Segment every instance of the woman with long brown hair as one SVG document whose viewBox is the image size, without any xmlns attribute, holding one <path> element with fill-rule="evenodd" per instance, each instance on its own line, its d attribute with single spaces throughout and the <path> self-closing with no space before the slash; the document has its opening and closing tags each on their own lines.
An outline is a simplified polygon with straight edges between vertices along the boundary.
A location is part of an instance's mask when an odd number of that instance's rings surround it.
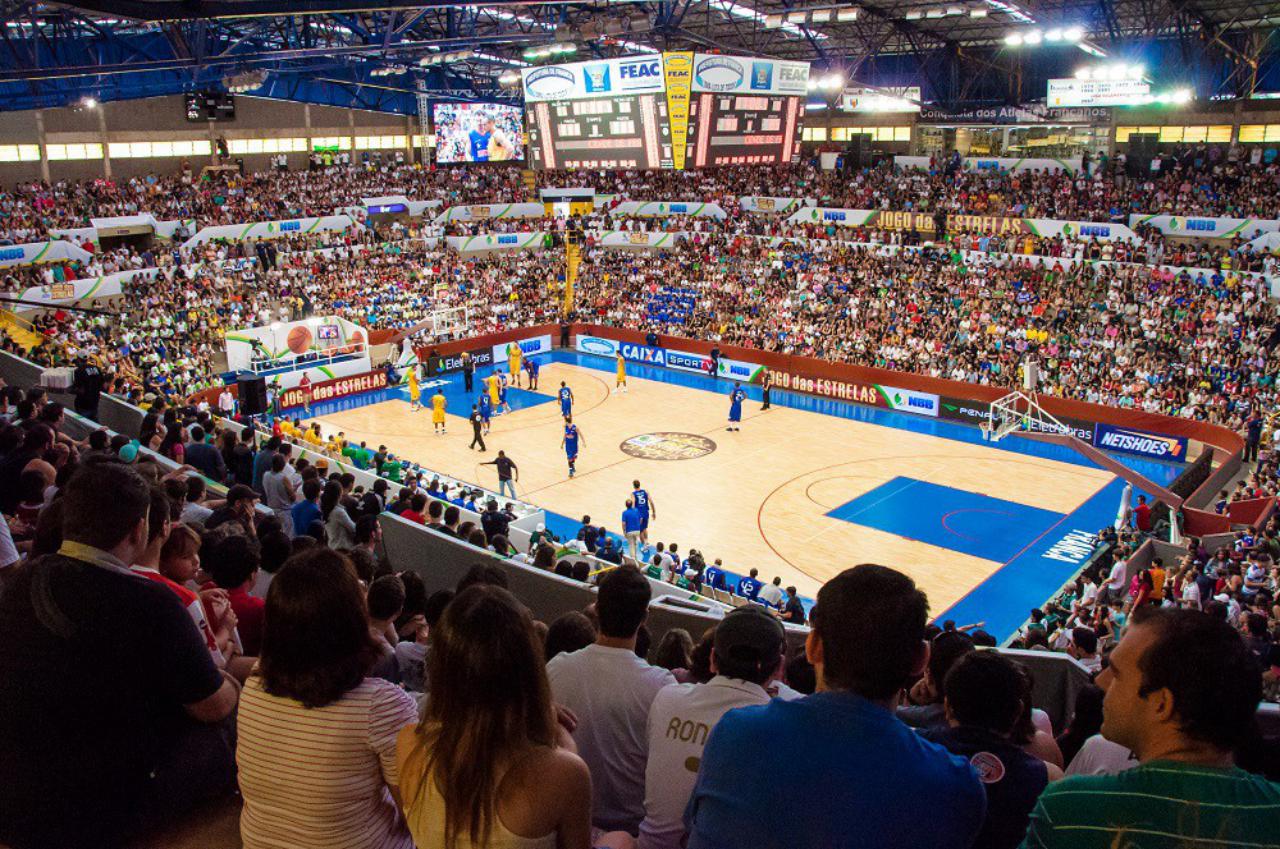
<svg viewBox="0 0 1280 849">
<path fill-rule="evenodd" d="M 529 613 L 509 592 L 494 586 L 476 584 L 452 600 L 432 633 L 428 665 L 430 692 L 421 722 L 403 729 L 398 740 L 397 759 L 406 818 L 418 849 L 588 849 L 592 846 L 590 818 L 591 780 L 587 765 L 576 755 L 570 735 L 556 720 L 541 648 Z M 594 846 L 631 847 L 630 836 L 609 834 L 595 841 Z"/>
</svg>

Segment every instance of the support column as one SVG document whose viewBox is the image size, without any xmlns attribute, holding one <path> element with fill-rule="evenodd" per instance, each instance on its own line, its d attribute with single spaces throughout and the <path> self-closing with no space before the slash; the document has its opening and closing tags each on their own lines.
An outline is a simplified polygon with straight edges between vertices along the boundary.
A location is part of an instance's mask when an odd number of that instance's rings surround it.
<svg viewBox="0 0 1280 849">
<path fill-rule="evenodd" d="M 100 103 L 94 110 L 97 116 L 100 141 L 103 151 L 103 159 L 104 177 L 108 179 L 112 179 L 113 173 L 109 151 L 108 135 L 105 117 L 105 107 Z"/>
<path fill-rule="evenodd" d="M 35 112 L 35 122 L 40 155 L 40 163 L 41 179 L 47 183 L 51 181 L 47 147 L 47 141 L 43 117 L 43 110 L 36 109 Z"/>
</svg>

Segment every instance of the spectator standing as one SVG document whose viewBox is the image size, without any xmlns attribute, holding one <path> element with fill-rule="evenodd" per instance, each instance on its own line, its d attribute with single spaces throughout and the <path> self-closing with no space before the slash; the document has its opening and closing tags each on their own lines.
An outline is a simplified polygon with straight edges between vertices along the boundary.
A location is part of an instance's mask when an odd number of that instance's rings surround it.
<svg viewBox="0 0 1280 849">
<path fill-rule="evenodd" d="M 234 789 L 232 754 L 224 721 L 235 709 L 238 686 L 215 667 L 204 641 L 173 592 L 156 582 L 138 579 L 126 564 L 138 561 L 146 551 L 151 494 L 145 481 L 133 469 L 107 460 L 78 469 L 62 495 L 63 542 L 58 552 L 7 570 L 0 602 L 0 715 L 0 840 L 18 847 L 118 847 L 153 826 L 180 819 L 196 805 Z M 92 699 L 92 721 L 87 721 L 86 699 Z"/>
<path fill-rule="evenodd" d="M 817 693 L 795 701 L 773 700 L 764 705 L 740 708 L 725 715 L 710 735 L 686 815 L 689 849 L 750 846 L 754 849 L 924 847 L 964 849 L 972 844 L 986 813 L 982 786 L 968 762 L 923 739 L 892 715 L 903 686 L 923 672 L 929 653 L 924 636 L 929 602 L 908 577 L 879 565 L 861 565 L 844 571 L 821 587 L 813 613 L 805 653 L 816 669 Z M 813 804 L 815 776 L 821 776 L 822 805 Z M 803 816 L 760 816 L 762 811 L 803 811 Z M 764 750 L 787 752 L 786 758 L 760 758 Z"/>
<path fill-rule="evenodd" d="M 725 713 L 740 706 L 765 704 L 771 697 L 764 687 L 780 669 L 786 643 L 782 625 L 760 608 L 744 607 L 733 610 L 716 626 L 711 657 L 711 671 L 716 675 L 706 684 L 687 683 L 670 685 L 659 691 L 650 710 L 648 724 L 648 758 L 645 777 L 645 818 L 640 824 L 639 849 L 681 849 L 685 832 L 683 815 L 693 788 L 707 735 Z"/>
<path fill-rule="evenodd" d="M 76 368 L 73 374 L 72 392 L 74 393 L 74 409 L 76 413 L 96 421 L 99 417 L 98 409 L 105 378 L 100 368 L 82 356 L 76 359 Z"/>
<path fill-rule="evenodd" d="M 1223 621 L 1196 610 L 1150 609 L 1136 616 L 1097 681 L 1105 691 L 1102 733 L 1107 740 L 1134 753 L 1139 765 L 1115 775 L 1073 776 L 1050 785 L 1038 800 L 1024 844 L 1027 849 L 1113 847 L 1131 835 L 1143 835 L 1144 845 L 1213 847 L 1274 846 L 1280 833 L 1280 786 L 1233 766 L 1233 752 L 1249 739 L 1262 689 L 1257 667 L 1237 632 Z"/>
<path fill-rule="evenodd" d="M 272 581 L 266 600 L 266 620 L 259 669 L 248 681 L 239 713 L 237 758 L 244 804 L 240 830 L 246 849 L 287 846 L 341 849 L 412 849 L 413 843 L 393 796 L 398 784 L 395 745 L 397 732 L 417 717 L 414 699 L 394 684 L 365 675 L 378 651 L 366 624 L 363 593 L 350 563 L 341 555 L 325 549 L 314 549 L 291 558 Z"/>
<path fill-rule="evenodd" d="M 407 819 L 418 849 L 490 849 L 542 849 L 628 846 L 631 841 L 621 835 L 604 835 L 592 841 L 590 798 L 592 781 L 585 762 L 573 752 L 572 739 L 557 721 L 537 636 L 528 611 L 505 589 L 475 584 L 450 601 L 433 633 L 427 662 L 432 691 L 421 721 L 400 731 L 397 758 Z"/>
<path fill-rule="evenodd" d="M 670 672 L 651 666 L 635 655 L 637 635 L 647 616 L 651 592 L 647 579 L 632 567 L 618 567 L 601 577 L 596 605 L 600 631 L 594 644 L 578 651 L 557 655 L 546 666 L 554 701 L 573 712 L 579 721 L 572 735 L 584 762 L 590 767 L 592 779 L 592 823 L 601 829 L 636 834 L 644 814 L 644 780 L 648 749 L 647 725 L 650 708 L 659 689 L 676 681 Z"/>
<path fill-rule="evenodd" d="M 227 470 L 225 462 L 217 447 L 206 442 L 206 433 L 200 425 L 193 425 L 189 432 L 190 442 L 185 446 L 184 453 L 185 462 L 193 467 L 206 477 L 215 482 L 221 483 L 226 480 Z"/>
<path fill-rule="evenodd" d="M 487 540 L 490 544 L 497 535 L 507 539 L 509 528 L 509 519 L 506 514 L 498 510 L 497 500 L 490 499 L 486 506 L 486 511 L 481 514 L 481 524 Z"/>
</svg>

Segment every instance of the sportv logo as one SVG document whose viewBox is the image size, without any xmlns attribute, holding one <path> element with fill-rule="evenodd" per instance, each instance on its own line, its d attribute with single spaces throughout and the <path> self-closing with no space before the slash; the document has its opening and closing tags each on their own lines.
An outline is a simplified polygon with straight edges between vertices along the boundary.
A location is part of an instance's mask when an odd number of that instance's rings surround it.
<svg viewBox="0 0 1280 849">
<path fill-rule="evenodd" d="M 695 355 L 690 355 L 674 351 L 668 351 L 666 356 L 668 366 L 703 372 L 711 372 L 711 362 L 709 358 Z"/>
<path fill-rule="evenodd" d="M 1176 458 L 1181 454 L 1182 446 L 1179 439 L 1160 437 L 1142 433 L 1120 430 L 1110 430 L 1101 435 L 1098 442 L 1098 447 L 1129 451 L 1155 457 L 1171 456 Z"/>
</svg>

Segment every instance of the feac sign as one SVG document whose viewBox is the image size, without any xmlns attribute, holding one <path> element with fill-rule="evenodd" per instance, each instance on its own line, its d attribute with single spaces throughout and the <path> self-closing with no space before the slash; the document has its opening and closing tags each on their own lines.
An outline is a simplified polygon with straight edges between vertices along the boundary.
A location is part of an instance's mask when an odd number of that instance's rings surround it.
<svg viewBox="0 0 1280 849">
<path fill-rule="evenodd" d="M 633 79 L 637 80 L 657 77 L 660 73 L 659 62 L 656 60 L 643 62 L 624 63 L 619 66 L 619 76 L 623 79 Z"/>
</svg>

